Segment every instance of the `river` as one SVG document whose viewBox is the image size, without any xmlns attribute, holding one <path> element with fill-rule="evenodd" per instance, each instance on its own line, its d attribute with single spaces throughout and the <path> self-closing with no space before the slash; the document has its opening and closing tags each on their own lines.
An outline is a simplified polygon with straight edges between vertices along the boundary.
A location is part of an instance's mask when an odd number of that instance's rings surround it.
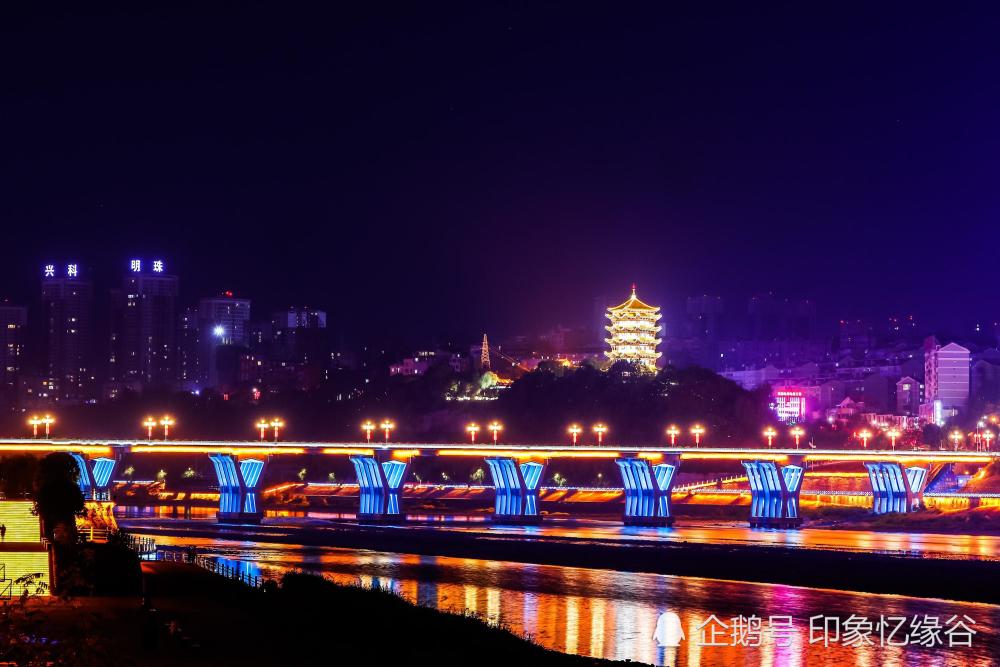
<svg viewBox="0 0 1000 667">
<path fill-rule="evenodd" d="M 994 666 L 1000 658 L 1000 606 L 751 583 L 593 569 L 280 544 L 256 541 L 154 535 L 158 544 L 195 545 L 202 551 L 253 574 L 276 575 L 289 570 L 301 569 L 319 573 L 341 584 L 388 587 L 414 603 L 452 612 L 472 612 L 491 622 L 498 622 L 548 648 L 570 653 L 660 665 L 712 666 L 717 665 L 865 665 Z M 678 614 L 686 638 L 677 649 L 659 647 L 652 638 L 659 615 L 666 610 Z M 970 646 L 948 646 L 967 637 L 960 623 L 974 630 Z M 142 535 L 141 525 L 132 525 L 129 530 Z M 832 641 L 838 624 L 841 636 Z"/>
</svg>

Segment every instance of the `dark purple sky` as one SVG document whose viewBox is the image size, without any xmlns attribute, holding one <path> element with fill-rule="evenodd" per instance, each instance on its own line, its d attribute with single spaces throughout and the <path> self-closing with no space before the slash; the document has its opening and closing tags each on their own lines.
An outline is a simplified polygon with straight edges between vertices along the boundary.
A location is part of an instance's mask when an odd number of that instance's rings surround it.
<svg viewBox="0 0 1000 667">
<path fill-rule="evenodd" d="M 337 3 L 338 9 L 295 10 L 287 3 L 131 10 L 99 14 L 0 14 L 0 217 L 3 234 L 0 292 L 27 301 L 43 261 L 78 259 L 108 281 L 131 254 L 163 255 L 178 272 L 189 299 L 229 288 L 267 307 L 303 302 L 327 308 L 351 335 L 386 329 L 461 336 L 590 321 L 596 295 L 620 298 L 633 280 L 647 300 L 673 306 L 690 293 L 722 293 L 740 310 L 753 291 L 816 299 L 825 319 L 913 312 L 930 326 L 959 327 L 1000 318 L 996 257 L 1000 139 L 1000 22 L 986 3 L 976 12 L 941 4 L 926 13 L 913 3 L 836 4 L 820 14 L 809 2 L 768 10 L 678 7 L 673 3 L 476 3 L 454 5 Z"/>
</svg>

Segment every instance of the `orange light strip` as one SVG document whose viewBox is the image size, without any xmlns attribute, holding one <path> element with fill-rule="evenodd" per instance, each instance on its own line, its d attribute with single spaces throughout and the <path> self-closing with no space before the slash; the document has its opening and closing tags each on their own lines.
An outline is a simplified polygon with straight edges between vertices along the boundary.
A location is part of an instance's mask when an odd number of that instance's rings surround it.
<svg viewBox="0 0 1000 667">
<path fill-rule="evenodd" d="M 304 448 L 292 447 L 270 447 L 262 446 L 254 447 L 250 446 L 240 447 L 212 446 L 170 445 L 133 445 L 130 451 L 134 453 L 226 453 L 236 455 L 296 454 L 303 454 L 307 452 Z"/>
<path fill-rule="evenodd" d="M 437 451 L 438 456 L 483 457 L 491 457 L 496 456 L 523 459 L 542 458 L 546 459 L 555 458 L 582 458 L 599 459 L 620 458 L 622 453 L 615 451 L 581 451 L 561 450 L 535 451 L 513 450 L 483 449 L 447 449 Z M 657 454 L 648 454 L 652 457 L 663 455 Z"/>
<path fill-rule="evenodd" d="M 346 455 L 369 456 L 374 456 L 374 449 L 352 448 L 323 448 L 320 453 L 332 455 Z"/>
<path fill-rule="evenodd" d="M 789 458 L 787 455 L 779 454 L 755 453 L 746 452 L 729 454 L 727 453 L 704 453 L 684 452 L 680 454 L 681 460 L 762 460 L 785 461 Z"/>
<path fill-rule="evenodd" d="M 59 451 L 78 452 L 86 454 L 105 454 L 110 455 L 112 451 L 111 447 L 107 446 L 89 445 L 75 445 L 71 443 L 61 444 L 54 444 L 0 444 L 0 451 L 35 452 L 52 452 Z"/>
<path fill-rule="evenodd" d="M 925 456 L 896 456 L 872 453 L 874 454 L 817 454 L 805 456 L 805 461 L 844 461 L 849 462 L 854 461 L 858 462 L 867 461 L 891 461 L 899 463 L 921 462 L 986 463 L 992 462 L 993 458 L 988 456 L 954 456 L 929 454 Z"/>
<path fill-rule="evenodd" d="M 397 450 L 392 450 L 392 457 L 397 459 L 402 458 L 409 458 L 419 456 L 421 452 L 420 450 L 412 449 L 401 449 Z"/>
</svg>

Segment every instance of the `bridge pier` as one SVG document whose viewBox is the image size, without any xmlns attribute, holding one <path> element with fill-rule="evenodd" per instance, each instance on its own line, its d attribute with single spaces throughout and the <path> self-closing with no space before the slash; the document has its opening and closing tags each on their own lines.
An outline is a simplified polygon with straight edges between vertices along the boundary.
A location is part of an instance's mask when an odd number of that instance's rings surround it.
<svg viewBox="0 0 1000 667">
<path fill-rule="evenodd" d="M 654 466 L 648 459 L 636 457 L 624 457 L 616 460 L 622 478 L 625 491 L 625 504 L 623 521 L 626 526 L 672 526 L 674 519 L 671 509 L 671 493 L 679 466 L 679 459 Z"/>
<path fill-rule="evenodd" d="M 897 461 L 876 461 L 865 463 L 873 496 L 873 513 L 877 515 L 889 513 L 906 513 L 923 508 L 923 493 L 927 480 L 928 470 L 922 467 L 905 468 Z"/>
<path fill-rule="evenodd" d="M 263 517 L 263 510 L 260 506 L 260 502 L 258 487 L 263 475 L 266 464 L 265 460 L 253 459 L 242 459 L 230 454 L 210 454 L 209 457 L 213 464 L 218 479 L 220 495 L 220 506 L 216 519 L 221 523 L 259 524 Z"/>
<path fill-rule="evenodd" d="M 496 523 L 519 525 L 535 525 L 541 522 L 538 499 L 538 491 L 547 463 L 527 462 L 519 464 L 513 457 L 485 457 L 492 478 L 495 494 L 494 513 L 491 520 Z"/>
<path fill-rule="evenodd" d="M 773 460 L 755 460 L 741 462 L 746 470 L 751 492 L 750 527 L 783 528 L 800 526 L 802 521 L 799 511 L 799 501 L 804 470 L 802 466 L 790 464 L 779 468 Z"/>
<path fill-rule="evenodd" d="M 405 477 L 410 462 L 389 459 L 380 462 L 374 456 L 351 456 L 350 460 L 354 466 L 359 486 L 359 510 L 357 516 L 359 521 L 398 522 L 405 519 L 401 505 L 401 494 Z"/>
<path fill-rule="evenodd" d="M 113 458 L 101 457 L 90 459 L 90 463 L 85 455 L 77 452 L 70 453 L 76 462 L 79 473 L 79 485 L 85 499 L 103 501 L 110 500 L 109 488 L 112 475 L 118 461 Z"/>
</svg>

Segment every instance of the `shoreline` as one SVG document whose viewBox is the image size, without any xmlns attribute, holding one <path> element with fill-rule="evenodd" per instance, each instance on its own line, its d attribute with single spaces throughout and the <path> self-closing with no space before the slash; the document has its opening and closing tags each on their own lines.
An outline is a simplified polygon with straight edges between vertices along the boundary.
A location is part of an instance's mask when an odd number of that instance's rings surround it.
<svg viewBox="0 0 1000 667">
<path fill-rule="evenodd" d="M 684 542 L 639 543 L 609 539 L 468 533 L 416 528 L 401 530 L 388 526 L 331 522 L 327 528 L 274 526 L 273 534 L 259 536 L 256 540 L 310 547 L 331 547 L 542 564 L 560 566 L 620 570 L 670 575 L 919 597 L 1000 605 L 1000 593 L 981 584 L 1000 573 L 1000 562 L 970 559 L 951 559 L 892 554 L 797 547 L 711 544 Z M 237 526 L 210 524 L 177 526 L 133 525 L 125 519 L 123 528 L 140 535 L 242 540 Z M 629 558 L 623 563 L 621 548 L 629 548 Z"/>
</svg>

